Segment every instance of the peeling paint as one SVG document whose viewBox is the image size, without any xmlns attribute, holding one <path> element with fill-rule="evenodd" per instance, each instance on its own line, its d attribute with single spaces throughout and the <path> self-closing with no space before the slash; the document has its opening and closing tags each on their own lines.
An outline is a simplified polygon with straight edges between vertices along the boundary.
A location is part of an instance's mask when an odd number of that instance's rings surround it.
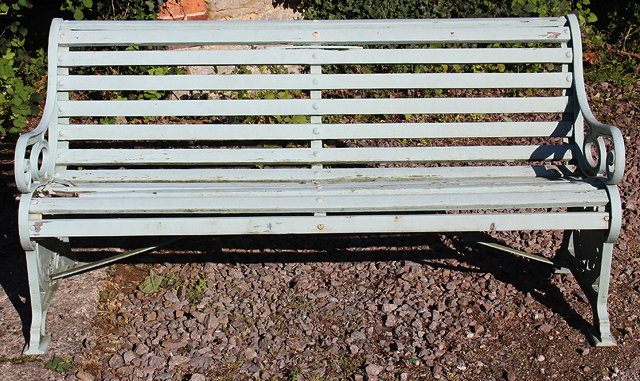
<svg viewBox="0 0 640 381">
<path fill-rule="evenodd" d="M 40 220 L 41 221 L 35 221 L 32 226 L 32 229 L 30 229 L 36 233 L 40 233 L 44 224 L 44 222 Z"/>
</svg>

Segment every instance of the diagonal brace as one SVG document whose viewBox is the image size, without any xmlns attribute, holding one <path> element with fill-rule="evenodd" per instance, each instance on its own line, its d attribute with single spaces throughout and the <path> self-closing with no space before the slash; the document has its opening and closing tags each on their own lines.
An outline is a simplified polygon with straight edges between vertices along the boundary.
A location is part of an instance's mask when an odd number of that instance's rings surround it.
<svg viewBox="0 0 640 381">
<path fill-rule="evenodd" d="M 63 271 L 61 271 L 53 274 L 49 277 L 53 280 L 64 278 L 89 270 L 108 264 L 136 255 L 148 252 L 182 239 L 182 238 L 175 238 L 164 241 L 156 245 L 141 248 L 129 251 L 93 262 L 82 265 Z"/>
</svg>

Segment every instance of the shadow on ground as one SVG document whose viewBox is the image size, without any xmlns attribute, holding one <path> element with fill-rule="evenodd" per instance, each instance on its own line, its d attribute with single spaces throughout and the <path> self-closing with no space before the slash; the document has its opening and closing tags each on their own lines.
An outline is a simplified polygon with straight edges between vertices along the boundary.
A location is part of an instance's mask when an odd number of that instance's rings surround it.
<svg viewBox="0 0 640 381">
<path fill-rule="evenodd" d="M 1 260 L 0 267 L 0 285 L 16 310 L 23 325 L 23 335 L 27 335 L 31 317 L 28 301 L 28 286 L 25 257 L 19 242 L 17 224 L 17 210 L 18 206 L 17 193 L 13 176 L 13 150 L 16 142 L 5 140 L 0 140 L 0 256 Z"/>
</svg>

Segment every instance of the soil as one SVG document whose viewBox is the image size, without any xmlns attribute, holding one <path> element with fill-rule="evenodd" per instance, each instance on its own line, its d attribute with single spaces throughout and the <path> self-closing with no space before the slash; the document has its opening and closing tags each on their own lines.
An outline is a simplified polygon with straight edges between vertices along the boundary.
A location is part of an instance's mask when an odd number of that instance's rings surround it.
<svg viewBox="0 0 640 381">
<path fill-rule="evenodd" d="M 48 316 L 48 327 L 53 336 L 49 352 L 41 356 L 21 356 L 26 324 L 29 317 L 24 259 L 17 239 L 16 194 L 12 181 L 13 141 L 0 141 L 0 169 L 3 186 L 0 191 L 0 249 L 4 261 L 0 270 L 0 380 L 143 380 L 518 380 L 523 379 L 640 380 L 640 257 L 640 225 L 638 221 L 640 114 L 640 84 L 621 89 L 604 82 L 589 88 L 593 109 L 601 120 L 621 127 L 627 144 L 627 172 L 620 188 L 625 210 L 623 231 L 615 246 L 609 306 L 616 348 L 593 348 L 584 338 L 591 319 L 588 302 L 571 276 L 554 274 L 541 264 L 483 247 L 478 241 L 498 242 L 534 253 L 551 254 L 558 245 L 562 232 L 522 232 L 506 233 L 249 237 L 183 240 L 153 255 L 143 256 L 62 282 Z M 164 278 L 164 286 L 156 292 L 145 295 L 138 287 L 151 272 Z M 48 370 L 56 359 L 68 358 L 69 369 Z"/>
</svg>

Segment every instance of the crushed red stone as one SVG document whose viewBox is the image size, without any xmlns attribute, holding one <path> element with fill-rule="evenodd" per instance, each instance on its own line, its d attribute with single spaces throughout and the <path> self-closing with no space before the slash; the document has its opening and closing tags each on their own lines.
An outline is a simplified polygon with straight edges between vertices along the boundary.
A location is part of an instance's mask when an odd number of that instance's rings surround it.
<svg viewBox="0 0 640 381">
<path fill-rule="evenodd" d="M 24 285 L 24 274 L 17 270 L 3 270 L 3 286 L 9 297 L 0 299 L 3 342 L 11 342 L 2 354 L 9 360 L 0 363 L 0 374 L 11 379 L 198 380 L 450 380 L 588 379 L 593 380 L 640 380 L 640 308 L 640 226 L 638 222 L 639 177 L 639 86 L 620 90 L 609 84 L 598 84 L 589 90 L 598 118 L 621 126 L 627 143 L 627 173 L 620 189 L 625 209 L 623 231 L 615 249 L 609 305 L 613 330 L 619 345 L 613 348 L 590 348 L 583 333 L 591 319 L 589 304 L 571 276 L 553 274 L 542 265 L 487 249 L 476 242 L 490 238 L 523 250 L 550 255 L 558 245 L 562 232 L 522 232 L 486 234 L 440 234 L 259 237 L 231 237 L 176 244 L 160 254 L 137 258 L 137 264 L 119 264 L 110 268 L 107 282 L 80 277 L 77 282 L 64 282 L 54 301 L 49 320 L 54 335 L 51 353 L 40 357 L 46 361 L 53 356 L 71 356 L 76 366 L 63 374 L 46 371 L 40 361 L 18 362 L 22 340 L 16 306 L 25 316 Z M 13 194 L 5 189 L 2 218 L 6 244 L 2 249 L 15 268 L 20 262 L 15 227 Z M 136 289 L 151 270 L 167 279 L 168 286 L 149 296 Z M 63 299 L 86 294 L 83 287 L 89 280 L 99 293 L 93 302 Z M 88 304 L 94 316 L 89 319 L 63 316 Z M 57 346 L 76 331 L 87 336 L 70 348 Z M 3 161 L 4 181 L 10 184 L 10 166 Z M 72 308 L 65 310 L 58 300 L 67 300 Z"/>
</svg>

